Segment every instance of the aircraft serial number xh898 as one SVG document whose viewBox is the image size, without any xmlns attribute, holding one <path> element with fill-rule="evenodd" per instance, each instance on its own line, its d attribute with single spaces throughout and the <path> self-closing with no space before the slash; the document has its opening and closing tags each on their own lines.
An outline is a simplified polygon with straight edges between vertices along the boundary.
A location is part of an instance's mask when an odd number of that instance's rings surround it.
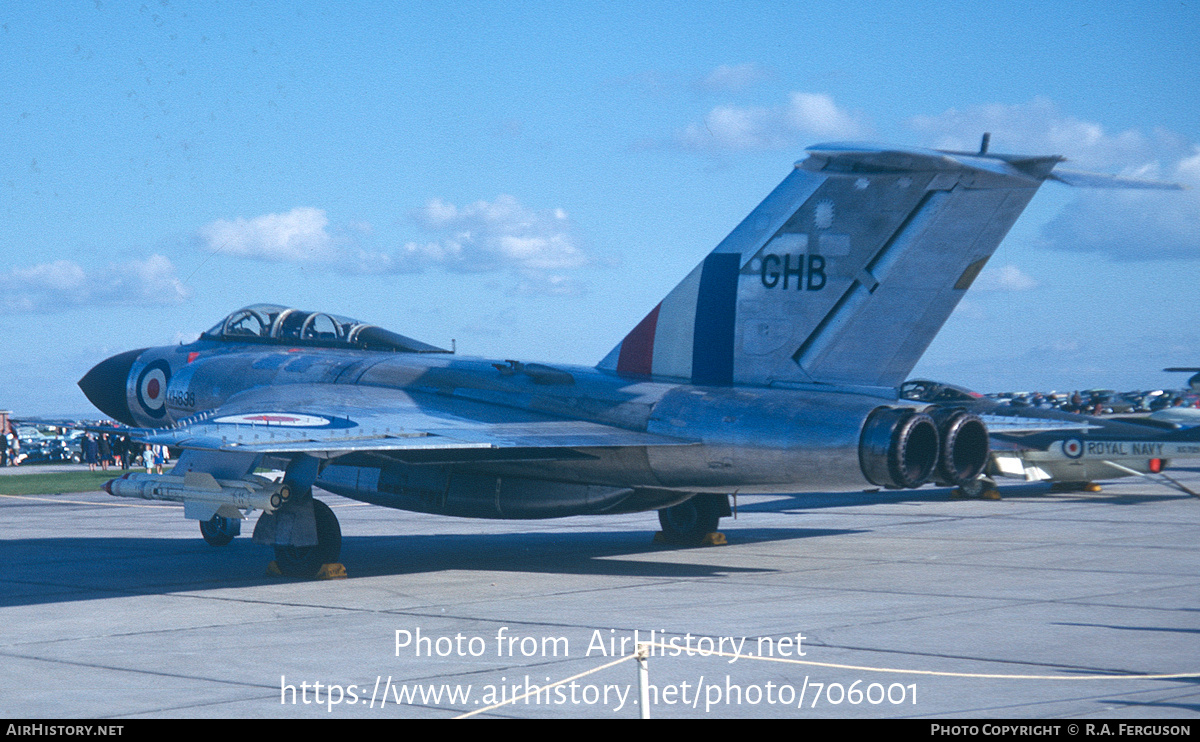
<svg viewBox="0 0 1200 742">
<path fill-rule="evenodd" d="M 101 362 L 79 382 L 88 399 L 109 416 L 135 427 L 138 440 L 184 449 L 169 475 L 130 475 L 105 486 L 114 495 L 181 501 L 210 544 L 228 543 L 249 510 L 262 510 L 253 538 L 275 546 L 276 561 L 287 574 L 310 574 L 338 557 L 341 530 L 331 510 L 311 496 L 314 485 L 356 500 L 406 510 L 485 518 L 534 518 L 656 510 L 668 538 L 695 543 L 729 513 L 728 493 L 789 492 L 972 483 L 988 459 L 988 432 L 971 412 L 900 399 L 898 387 L 1041 184 L 1048 179 L 1088 185 L 1137 186 L 1132 181 L 1054 170 L 1061 158 L 913 150 L 860 145 L 815 146 L 768 197 L 593 368 L 466 358 L 353 319 L 271 305 L 253 305 L 232 313 L 191 344 L 129 351 Z M 262 466 L 284 469 L 281 483 L 253 475 Z"/>
</svg>

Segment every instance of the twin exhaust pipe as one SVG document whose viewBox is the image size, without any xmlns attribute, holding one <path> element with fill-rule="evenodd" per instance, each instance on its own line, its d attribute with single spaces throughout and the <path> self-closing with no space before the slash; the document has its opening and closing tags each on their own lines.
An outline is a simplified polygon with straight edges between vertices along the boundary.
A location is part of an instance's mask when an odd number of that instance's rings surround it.
<svg viewBox="0 0 1200 742">
<path fill-rule="evenodd" d="M 960 486 L 976 479 L 986 466 L 990 450 L 986 426 L 979 417 L 960 409 L 936 409 L 930 413 L 920 412 L 910 408 L 881 407 L 874 410 L 867 419 L 860 438 L 859 455 L 861 469 L 867 480 L 873 484 L 890 489 L 915 488 L 932 480 L 942 486 Z"/>
</svg>

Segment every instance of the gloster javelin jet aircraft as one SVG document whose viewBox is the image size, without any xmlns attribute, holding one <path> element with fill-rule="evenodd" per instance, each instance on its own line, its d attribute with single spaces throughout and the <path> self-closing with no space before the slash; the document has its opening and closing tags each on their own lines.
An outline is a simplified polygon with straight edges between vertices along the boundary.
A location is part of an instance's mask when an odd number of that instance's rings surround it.
<svg viewBox="0 0 1200 742">
<path fill-rule="evenodd" d="M 133 427 L 137 440 L 184 449 L 171 474 L 126 476 L 105 486 L 114 495 L 181 501 L 210 544 L 228 543 L 247 511 L 262 510 L 253 540 L 273 545 L 283 573 L 307 576 L 338 557 L 342 534 L 332 510 L 311 496 L 313 485 L 349 498 L 392 508 L 469 517 L 522 519 L 657 510 L 665 536 L 681 542 L 696 542 L 729 513 L 728 494 L 917 487 L 929 481 L 958 486 L 977 480 L 989 457 L 987 427 L 971 412 L 900 398 L 900 385 L 1044 180 L 1122 188 L 1149 184 L 1056 169 L 1061 157 L 988 154 L 986 135 L 980 152 L 953 152 L 845 144 L 819 145 L 594 368 L 465 358 L 351 318 L 258 304 L 233 312 L 191 344 L 128 351 L 99 363 L 78 384 L 101 411 Z M 254 474 L 260 466 L 285 471 L 278 483 Z"/>
</svg>

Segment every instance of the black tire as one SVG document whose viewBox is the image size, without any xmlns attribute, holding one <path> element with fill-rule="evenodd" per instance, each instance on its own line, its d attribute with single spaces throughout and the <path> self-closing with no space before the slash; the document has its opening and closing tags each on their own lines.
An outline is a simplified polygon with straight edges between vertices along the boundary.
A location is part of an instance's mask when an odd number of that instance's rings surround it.
<svg viewBox="0 0 1200 742">
<path fill-rule="evenodd" d="M 226 518 L 215 514 L 209 521 L 199 521 L 199 527 L 205 542 L 212 546 L 217 547 L 228 545 L 240 532 L 240 520 Z"/>
<path fill-rule="evenodd" d="M 977 498 L 981 497 L 984 491 L 989 488 L 987 482 L 981 476 L 959 485 L 959 488 L 966 497 L 973 498 Z"/>
<path fill-rule="evenodd" d="M 699 544 L 707 534 L 717 531 L 722 511 L 719 499 L 697 495 L 682 503 L 657 511 L 664 538 L 670 543 L 689 545 Z"/>
<path fill-rule="evenodd" d="M 317 546 L 299 547 L 276 545 L 274 549 L 276 563 L 283 575 L 296 577 L 314 577 L 322 565 L 336 562 L 340 554 L 341 542 L 341 534 L 339 522 L 330 508 L 320 500 L 312 499 L 318 542 Z"/>
</svg>

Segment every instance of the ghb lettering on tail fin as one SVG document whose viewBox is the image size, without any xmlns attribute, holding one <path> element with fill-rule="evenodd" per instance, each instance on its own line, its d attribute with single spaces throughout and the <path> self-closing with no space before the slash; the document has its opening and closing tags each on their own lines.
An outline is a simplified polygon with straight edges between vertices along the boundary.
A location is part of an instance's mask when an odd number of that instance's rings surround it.
<svg viewBox="0 0 1200 742">
<path fill-rule="evenodd" d="M 1049 179 L 1075 185 L 1117 187 L 1178 187 L 1084 173 L 1053 171 L 1063 157 L 988 154 L 986 142 L 977 153 L 892 148 L 860 144 L 832 144 L 813 146 L 782 183 L 604 358 L 598 367 L 622 374 L 652 376 L 704 385 L 830 384 L 894 389 L 906 377 L 1043 182 Z"/>
</svg>

